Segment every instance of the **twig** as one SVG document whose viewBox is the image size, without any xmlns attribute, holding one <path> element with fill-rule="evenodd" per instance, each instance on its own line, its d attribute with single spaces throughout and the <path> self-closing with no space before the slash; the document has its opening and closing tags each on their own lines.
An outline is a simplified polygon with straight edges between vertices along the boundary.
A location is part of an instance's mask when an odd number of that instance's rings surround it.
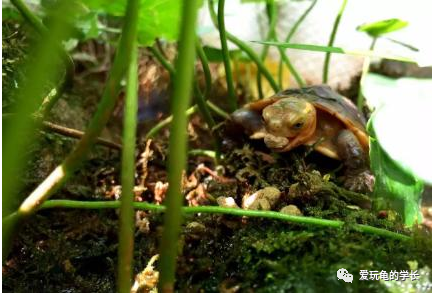
<svg viewBox="0 0 433 295">
<path fill-rule="evenodd" d="M 42 122 L 42 127 L 46 130 L 48 130 L 68 137 L 80 139 L 84 136 L 84 132 L 75 129 L 69 128 L 59 125 L 46 121 Z M 95 143 L 101 145 L 118 150 L 122 150 L 122 145 L 108 140 L 100 137 L 97 137 Z"/>
<path fill-rule="evenodd" d="M 41 125 L 41 128 L 47 131 L 49 131 L 72 138 L 81 139 L 84 134 L 85 133 L 81 131 L 76 129 L 66 127 L 47 121 L 43 121 Z M 122 150 L 122 145 L 108 140 L 100 137 L 98 137 L 95 143 L 101 145 L 118 150 Z M 16 114 L 10 113 L 6 113 L 2 115 L 2 119 L 7 119 L 17 115 Z M 37 120 L 37 118 L 34 119 Z"/>
<path fill-rule="evenodd" d="M 228 183 L 236 183 L 236 179 L 233 179 L 227 178 L 223 176 L 218 175 L 216 172 L 205 166 L 203 165 L 205 164 L 200 164 L 196 169 L 196 171 L 201 171 L 207 173 L 213 177 L 216 180 L 221 183 L 227 184 Z"/>
</svg>

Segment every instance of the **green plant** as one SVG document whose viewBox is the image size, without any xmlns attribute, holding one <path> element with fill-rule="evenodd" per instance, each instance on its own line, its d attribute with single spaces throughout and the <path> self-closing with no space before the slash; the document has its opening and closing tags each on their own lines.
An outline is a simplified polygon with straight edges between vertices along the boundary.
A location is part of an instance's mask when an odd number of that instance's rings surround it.
<svg viewBox="0 0 433 295">
<path fill-rule="evenodd" d="M 358 27 L 357 30 L 368 34 L 372 38 L 372 42 L 370 46 L 370 50 L 373 51 L 376 44 L 377 40 L 385 34 L 399 30 L 407 26 L 408 24 L 407 22 L 397 19 L 389 19 L 372 23 L 364 24 Z M 363 86 L 365 82 L 365 78 L 369 70 L 370 66 L 370 57 L 365 57 L 363 64 L 363 67 L 361 75 L 359 91 L 358 92 L 357 104 L 358 110 L 362 111 L 364 103 L 363 90 Z"/>
<path fill-rule="evenodd" d="M 213 132 L 217 125 L 213 114 L 229 120 L 230 115 L 206 99 L 212 95 L 212 79 L 208 61 L 213 58 L 196 37 L 195 24 L 200 1 L 154 0 L 124 0 L 120 1 L 96 0 L 77 2 L 91 9 L 70 13 L 68 1 L 60 1 L 60 10 L 48 17 L 47 29 L 22 1 L 12 0 L 22 15 L 41 35 L 35 51 L 35 63 L 29 63 L 28 80 L 24 87 L 19 89 L 18 102 L 14 116 L 8 116 L 5 150 L 3 204 L 11 204 L 19 186 L 13 174 L 23 168 L 23 159 L 19 158 L 28 143 L 34 138 L 35 130 L 42 121 L 41 117 L 49 112 L 70 78 L 71 59 L 60 43 L 71 38 L 94 38 L 106 31 L 115 36 L 122 32 L 116 55 L 97 111 L 84 134 L 73 135 L 81 139 L 76 147 L 66 158 L 24 201 L 16 211 L 11 205 L 3 213 L 3 261 L 7 254 L 18 225 L 27 217 L 39 210 L 53 208 L 68 208 L 91 209 L 120 208 L 117 287 L 120 292 L 130 292 L 132 272 L 134 241 L 134 209 L 164 213 L 164 225 L 159 252 L 161 257 L 158 268 L 160 272 L 159 291 L 174 291 L 175 275 L 179 236 L 183 215 L 192 216 L 199 213 L 228 215 L 255 218 L 273 219 L 294 224 L 308 226 L 310 230 L 322 228 L 346 229 L 403 242 L 412 240 L 411 236 L 385 229 L 351 221 L 331 220 L 306 216 L 294 216 L 272 211 L 260 211 L 225 208 L 217 206 L 205 206 L 189 207 L 183 206 L 184 198 L 181 192 L 181 177 L 186 165 L 187 155 L 202 155 L 212 158 L 218 164 L 221 139 Z M 134 188 L 137 99 L 138 45 L 148 47 L 170 74 L 173 85 L 171 104 L 171 115 L 154 126 L 146 135 L 146 139 L 153 137 L 160 130 L 171 123 L 168 156 L 168 180 L 170 184 L 164 205 L 157 205 L 145 202 L 134 202 Z M 120 201 L 106 201 L 46 200 L 60 188 L 85 160 L 93 145 L 98 142 L 122 150 L 122 165 L 121 172 L 122 192 Z M 213 22 L 220 29 L 222 46 L 221 60 L 225 62 L 227 83 L 230 92 L 235 93 L 231 77 L 230 58 L 242 51 L 257 65 L 259 76 L 263 75 L 275 91 L 279 91 L 279 86 L 263 64 L 269 46 L 277 45 L 281 56 L 280 68 L 284 62 L 300 85 L 304 83 L 284 53 L 283 48 L 369 56 L 384 56 L 374 51 L 361 52 L 349 51 L 336 47 L 289 43 L 291 37 L 315 4 L 315 0 L 290 31 L 284 44 L 277 41 L 275 34 L 276 14 L 276 3 L 272 0 L 268 5 L 271 27 L 261 58 L 244 42 L 224 30 L 224 1 L 220 0 L 216 16 L 211 0 L 209 4 Z M 122 146 L 100 140 L 98 136 L 111 115 L 121 86 L 121 82 L 126 76 L 126 100 Z M 189 116 L 198 110 L 202 114 L 215 140 L 215 151 L 195 149 L 188 151 L 186 129 Z M 152 46 L 156 38 L 179 40 L 178 55 L 174 67 L 169 63 L 157 48 Z M 384 163 L 389 166 L 377 166 L 376 170 L 396 169 L 377 144 L 372 150 L 376 151 L 372 156 L 376 164 Z M 405 218 L 412 221 L 419 217 L 416 197 L 405 198 Z M 205 81 L 205 87 L 203 93 L 193 75 L 195 53 L 202 65 Z M 97 15 L 113 17 L 116 21 L 123 20 L 122 30 L 98 22 Z M 418 193 L 421 185 L 417 178 L 404 178 L 411 182 L 408 190 L 396 190 L 393 194 Z M 48 82 L 57 85 L 54 92 L 47 96 L 44 87 Z M 237 52 L 228 52 L 227 41 L 232 42 L 241 49 Z M 235 95 L 228 99 L 232 110 L 237 108 L 237 99 Z M 191 92 L 195 94 L 196 104 L 190 107 Z M 339 19 L 337 18 L 333 32 L 334 38 Z M 51 57 L 53 49 L 58 56 L 57 60 Z M 344 1 L 339 18 L 345 5 Z M 65 21 L 61 19 L 67 14 Z M 406 58 L 393 57 L 402 60 Z"/>
<path fill-rule="evenodd" d="M 329 47 L 333 46 L 335 38 L 341 18 L 345 9 L 347 2 L 347 0 L 343 0 L 342 4 L 336 18 L 334 22 L 333 28 L 328 42 L 328 47 Z M 323 83 L 327 83 L 328 79 L 329 64 L 330 62 L 331 53 L 327 52 L 325 56 L 325 58 L 323 70 L 323 80 L 322 78 Z"/>
<path fill-rule="evenodd" d="M 123 137 L 122 162 L 122 188 L 120 214 L 118 260 L 118 292 L 129 292 L 131 287 L 134 241 L 134 220 L 135 214 L 133 206 L 134 197 L 135 171 L 135 149 L 137 120 L 138 100 L 138 50 L 136 41 L 137 25 L 131 27 L 133 40 L 129 67 L 127 75 L 126 98 Z M 139 1 L 130 1 L 127 11 L 139 11 Z M 135 18 L 134 14 L 128 16 Z"/>
<path fill-rule="evenodd" d="M 182 21 L 179 46 L 179 53 L 176 62 L 176 67 L 177 71 L 174 77 L 173 95 L 176 99 L 172 100 L 171 109 L 173 116 L 173 123 L 171 129 L 169 143 L 168 174 L 168 180 L 170 184 L 167 194 L 166 201 L 167 211 L 164 217 L 164 229 L 161 240 L 159 269 L 160 271 L 159 286 L 159 290 L 165 292 L 172 292 L 174 287 L 175 273 L 178 239 L 181 223 L 181 208 L 182 204 L 181 183 L 182 172 L 186 164 L 187 142 L 187 135 L 186 131 L 187 123 L 187 118 L 185 112 L 189 104 L 193 81 L 193 70 L 195 51 L 195 29 L 197 14 L 197 6 L 195 0 L 191 0 L 188 4 L 184 3 L 182 13 Z"/>
<path fill-rule="evenodd" d="M 226 208 L 218 206 L 198 206 L 194 207 L 181 207 L 180 210 L 182 214 L 198 214 L 196 213 L 219 214 L 274 219 L 291 222 L 296 224 L 311 225 L 319 228 L 323 227 L 336 228 L 343 228 L 346 224 L 342 221 L 332 220 L 328 220 L 320 218 L 297 216 L 273 211 L 249 210 L 230 208 Z M 120 202 L 116 201 L 103 201 L 99 202 L 95 201 L 88 202 L 68 200 L 51 200 L 44 203 L 44 205 L 39 209 L 62 208 L 98 209 L 112 209 L 120 207 Z M 402 234 L 389 231 L 385 229 L 378 228 L 362 224 L 351 225 L 351 227 L 356 231 L 386 237 L 403 241 L 410 240 L 410 237 Z M 167 212 L 168 208 L 164 206 L 152 204 L 144 202 L 134 202 L 135 209 L 150 210 L 157 212 Z"/>
<path fill-rule="evenodd" d="M 58 167 L 24 200 L 17 210 L 8 217 L 3 216 L 3 224 L 8 230 L 3 233 L 5 249 L 8 249 L 7 245 L 11 242 L 12 234 L 11 230 L 21 221 L 30 215 L 65 182 L 80 165 L 84 160 L 110 116 L 115 104 L 118 92 L 120 88 L 120 81 L 123 77 L 126 70 L 125 61 L 129 64 L 130 57 L 135 39 L 135 29 L 137 17 L 137 10 L 130 10 L 125 22 L 124 33 L 121 38 L 120 45 L 101 100 L 96 113 L 92 119 L 84 135 L 79 142 L 76 147 Z M 47 76 L 40 74 L 55 69 L 50 58 L 49 49 L 46 50 L 40 53 L 42 56 L 40 67 L 34 67 L 34 81 L 28 83 L 30 89 L 24 89 L 23 92 L 27 97 L 38 97 L 43 80 Z M 23 119 L 31 117 L 27 114 L 31 112 L 27 104 L 16 113 L 25 115 L 17 119 L 18 123 L 13 128 L 22 132 L 20 135 L 30 137 L 30 133 L 28 121 Z M 24 148 L 22 140 L 17 141 L 9 140 L 17 137 L 14 132 L 10 134 L 6 133 L 7 141 L 10 146 L 6 151 L 8 155 L 15 155 L 17 146 Z M 62 39 L 60 34 L 65 32 L 67 27 L 58 25 L 54 23 L 55 30 L 58 34 L 53 33 L 49 34 L 51 42 L 57 42 Z M 5 163 L 5 167 L 11 169 L 16 166 L 17 159 L 9 158 L 7 163 Z M 8 251 L 3 251 L 3 260 L 6 256 Z M 8 195 L 12 193 L 12 189 L 6 190 Z M 68 8 L 66 4 L 64 8 L 66 12 Z M 46 44 L 42 43 L 42 50 Z M 53 45 L 49 41 L 47 45 Z M 20 124 L 28 124 L 26 127 Z M 41 85 L 32 85 L 36 83 Z"/>
<path fill-rule="evenodd" d="M 295 70 L 282 49 L 279 51 L 285 54 L 281 54 L 281 59 L 279 63 L 279 67 L 278 74 L 280 87 L 282 84 L 282 76 L 283 62 L 287 64 L 286 65 L 294 76 L 298 83 L 301 87 L 305 85 L 305 83 L 301 77 L 299 75 L 296 70 Z M 310 5 L 295 23 L 289 32 L 286 38 L 285 39 L 285 43 L 290 43 L 290 41 L 293 36 L 296 32 L 298 28 L 308 15 L 317 3 L 317 0 L 313 0 Z"/>
<path fill-rule="evenodd" d="M 421 219 L 419 204 L 424 186 L 423 183 L 432 183 L 429 163 L 431 144 L 422 132 L 414 132 L 414 130 L 423 130 L 431 108 L 431 100 L 430 79 L 404 78 L 395 79 L 368 72 L 362 85 L 362 91 L 369 106 L 375 110 L 367 123 L 371 137 L 370 147 L 371 168 L 376 177 L 376 181 L 374 194 L 378 208 L 393 208 L 402 216 L 406 225 L 411 226 L 416 223 L 420 223 Z M 410 140 L 402 140 L 401 134 L 411 134 Z M 391 127 L 399 132 L 390 132 Z M 412 97 L 409 102 L 407 97 Z"/>
<path fill-rule="evenodd" d="M 226 32 L 226 37 L 229 41 L 233 43 L 248 55 L 248 56 L 256 65 L 258 69 L 262 74 L 268 81 L 275 92 L 277 92 L 280 90 L 278 85 L 270 73 L 266 68 L 260 59 L 254 51 L 244 42 L 230 33 Z M 216 27 L 218 27 L 218 23 L 217 16 L 215 12 L 213 7 L 214 1 L 212 0 L 208 0 L 209 11 L 213 22 Z"/>
</svg>

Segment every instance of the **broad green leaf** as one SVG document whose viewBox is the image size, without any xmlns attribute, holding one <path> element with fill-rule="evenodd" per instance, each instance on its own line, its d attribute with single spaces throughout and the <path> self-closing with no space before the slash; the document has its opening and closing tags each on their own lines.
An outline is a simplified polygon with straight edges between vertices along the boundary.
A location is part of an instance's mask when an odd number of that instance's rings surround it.
<svg viewBox="0 0 433 295">
<path fill-rule="evenodd" d="M 374 113 L 370 119 L 367 127 L 370 135 L 370 155 L 371 169 L 375 176 L 374 197 L 376 209 L 392 208 L 402 216 L 406 226 L 410 227 L 416 223 L 421 223 L 422 219 L 422 215 L 420 211 L 420 201 L 424 186 L 423 181 L 414 176 L 402 168 L 400 164 L 389 157 L 380 144 L 377 138 L 374 128 L 374 122 L 378 113 Z"/>
<path fill-rule="evenodd" d="M 141 45 L 148 46 L 153 44 L 155 38 L 164 38 L 168 40 L 175 40 L 178 35 L 181 7 L 182 1 L 174 0 L 142 0 L 141 3 L 138 27 L 138 40 Z M 109 0 L 88 0 L 82 2 L 92 10 L 102 14 L 106 14 L 114 16 L 123 16 L 126 5 L 126 0 L 119 0 L 115 1 Z"/>
<path fill-rule="evenodd" d="M 358 26 L 357 30 L 360 31 L 365 32 L 369 35 L 373 37 L 378 37 L 383 35 L 387 33 L 393 32 L 401 29 L 407 26 L 408 22 L 398 19 L 395 18 L 391 19 L 383 20 Z"/>
<path fill-rule="evenodd" d="M 7 7 L 2 7 L 2 21 L 13 20 L 17 21 L 21 21 L 22 20 L 22 16 L 21 15 L 14 7 L 6 6 Z"/>
<path fill-rule="evenodd" d="M 406 225 L 410 226 L 416 222 L 420 222 L 419 202 L 423 188 L 423 182 L 431 183 L 433 178 L 431 169 L 433 142 L 433 117 L 431 112 L 433 105 L 431 86 L 431 79 L 423 79 L 407 78 L 393 79 L 376 74 L 370 73 L 365 77 L 362 91 L 370 108 L 376 109 L 370 119 L 367 127 L 370 135 L 370 156 L 371 168 L 376 178 L 374 194 L 379 207 L 391 207 L 402 215 Z"/>
<path fill-rule="evenodd" d="M 102 26 L 99 21 L 98 18 L 97 14 L 94 12 L 90 12 L 83 15 L 78 18 L 75 24 L 75 26 L 80 35 L 79 38 L 81 40 L 86 40 L 98 37 L 100 33 Z"/>
<path fill-rule="evenodd" d="M 431 79 L 402 78 L 398 79 L 393 79 L 376 74 L 370 73 L 366 76 L 362 91 L 366 99 L 367 104 L 370 108 L 375 109 L 375 118 L 372 122 L 378 140 L 391 159 L 400 165 L 403 170 L 431 184 L 433 179 L 431 164 L 433 161 L 433 116 L 432 112 L 433 106 L 433 95 L 431 87 Z"/>
<path fill-rule="evenodd" d="M 263 41 L 252 41 L 252 42 L 279 47 L 293 49 L 310 51 L 323 52 L 335 53 L 352 55 L 359 56 L 363 56 L 384 58 L 394 60 L 416 63 L 416 61 L 410 58 L 406 57 L 398 56 L 380 52 L 367 50 L 352 50 L 344 49 L 340 47 L 335 47 L 318 45 L 308 44 L 297 44 L 281 42 Z"/>
</svg>

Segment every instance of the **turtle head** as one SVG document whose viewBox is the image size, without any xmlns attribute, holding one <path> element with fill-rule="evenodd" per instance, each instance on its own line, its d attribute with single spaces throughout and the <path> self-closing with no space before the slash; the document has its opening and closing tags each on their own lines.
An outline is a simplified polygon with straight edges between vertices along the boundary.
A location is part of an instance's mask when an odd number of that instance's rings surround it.
<svg viewBox="0 0 433 295">
<path fill-rule="evenodd" d="M 311 136 L 313 134 L 316 127 L 316 114 L 315 107 L 309 102 L 303 99 L 296 97 L 287 97 L 279 100 L 263 109 L 262 115 L 266 126 L 266 130 L 274 136 L 285 137 L 289 139 L 301 136 L 303 138 Z"/>
</svg>

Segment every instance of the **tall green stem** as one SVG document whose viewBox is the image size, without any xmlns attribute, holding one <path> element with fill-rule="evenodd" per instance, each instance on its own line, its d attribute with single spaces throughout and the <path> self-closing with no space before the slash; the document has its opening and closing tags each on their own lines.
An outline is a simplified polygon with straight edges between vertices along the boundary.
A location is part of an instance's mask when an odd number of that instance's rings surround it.
<svg viewBox="0 0 433 295">
<path fill-rule="evenodd" d="M 11 120 L 3 125 L 3 149 L 2 178 L 3 184 L 2 191 L 3 195 L 2 202 L 2 216 L 8 215 L 16 209 L 19 205 L 21 198 L 17 193 L 20 189 L 21 180 L 20 176 L 27 159 L 29 145 L 34 141 L 36 133 L 35 130 L 41 125 L 41 120 L 35 120 L 31 117 L 40 105 L 48 81 L 52 82 L 57 80 L 61 67 L 61 63 L 59 51 L 60 47 L 60 41 L 66 37 L 72 29 L 69 22 L 55 18 L 49 28 L 50 34 L 42 34 L 40 39 L 30 50 L 29 54 L 30 58 L 25 65 L 26 80 L 17 90 L 16 97 L 17 97 L 13 112 L 17 115 L 9 119 Z M 3 248 L 3 259 L 7 256 L 17 222 L 21 220 L 21 215 L 15 213 L 13 219 L 3 220 L 2 244 Z M 68 9 L 68 2 L 60 2 L 58 14 L 67 13 Z M 69 17 L 72 18 L 76 15 L 69 12 Z M 20 1 L 14 1 L 17 3 L 23 3 Z"/>
<path fill-rule="evenodd" d="M 120 82 L 123 77 L 129 63 L 132 49 L 136 38 L 138 15 L 138 8 L 139 0 L 129 0 L 125 17 L 125 23 L 123 29 L 118 52 L 117 53 L 104 90 L 103 95 L 96 112 L 94 116 L 91 120 L 85 133 L 75 148 L 56 169 L 27 197 L 18 210 L 18 213 L 24 216 L 30 215 L 48 198 L 60 188 L 63 184 L 80 166 L 93 146 L 103 128 L 110 117 L 116 102 L 120 88 Z"/>
<path fill-rule="evenodd" d="M 205 99 L 208 99 L 212 89 L 212 82 L 209 64 L 207 57 L 200 43 L 199 39 L 197 39 L 196 42 L 196 46 L 197 54 L 201 62 L 205 79 L 205 90 L 204 95 Z"/>
<path fill-rule="evenodd" d="M 175 70 L 174 68 L 158 49 L 154 47 L 149 47 L 149 49 L 154 56 L 162 65 L 169 73 L 172 80 L 172 82 L 173 82 L 175 74 Z"/>
<path fill-rule="evenodd" d="M 220 37 L 221 46 L 223 59 L 224 63 L 226 77 L 227 87 L 229 99 L 229 103 L 230 111 L 233 112 L 237 109 L 237 99 L 235 91 L 231 68 L 230 59 L 227 43 L 227 39 L 225 26 L 224 15 L 224 10 L 225 0 L 218 0 L 218 26 Z"/>
<path fill-rule="evenodd" d="M 63 81 L 59 83 L 59 85 L 52 89 L 44 99 L 39 110 L 39 115 L 43 116 L 48 113 L 61 96 L 63 92 L 66 87 L 72 85 L 75 71 L 75 66 L 71 56 L 70 56 L 60 44 L 53 44 L 53 48 L 56 48 L 66 65 L 66 71 L 64 75 Z M 40 19 L 34 14 L 31 11 L 22 0 L 11 0 L 11 2 L 17 9 L 28 23 L 42 36 L 46 35 L 49 31 L 44 25 Z M 49 32 L 52 34 L 52 31 Z"/>
<path fill-rule="evenodd" d="M 135 41 L 131 54 L 131 60 L 128 73 L 126 95 L 123 137 L 122 162 L 122 172 L 121 177 L 122 187 L 120 213 L 119 236 L 118 261 L 118 291 L 125 293 L 130 291 L 131 287 L 133 254 L 134 246 L 134 210 L 133 206 L 134 196 L 135 155 L 136 132 L 137 120 L 138 101 L 137 97 L 138 91 L 138 83 L 137 46 Z"/>
<path fill-rule="evenodd" d="M 358 110 L 362 113 L 363 112 L 364 98 L 362 91 L 363 91 L 363 87 L 365 82 L 365 78 L 369 71 L 371 58 L 367 55 L 364 59 L 363 63 L 363 67 L 360 80 L 359 85 L 357 100 L 357 106 Z M 373 37 L 372 42 L 370 46 L 370 51 L 373 51 L 377 40 L 377 37 Z"/>
<path fill-rule="evenodd" d="M 195 207 L 182 207 L 182 214 L 196 214 L 201 213 L 214 214 L 218 214 L 264 218 L 274 219 L 316 227 L 341 228 L 348 225 L 344 221 L 323 219 L 322 218 L 299 216 L 291 215 L 273 211 L 251 210 L 238 209 L 215 206 L 197 206 Z M 41 209 L 58 208 L 102 209 L 112 209 L 119 208 L 120 204 L 118 201 L 86 201 L 58 200 L 53 200 L 45 202 Z M 411 237 L 384 229 L 362 224 L 351 224 L 350 226 L 353 230 L 361 232 L 403 241 L 409 241 Z M 144 210 L 151 210 L 157 212 L 166 212 L 167 208 L 164 206 L 142 202 L 134 202 L 135 209 Z"/>
<path fill-rule="evenodd" d="M 283 84 L 282 79 L 283 61 L 289 69 L 289 70 L 295 78 L 300 87 L 305 86 L 305 83 L 295 69 L 286 55 L 284 50 L 281 47 L 280 50 L 281 60 L 280 60 L 278 73 L 280 88 Z M 289 43 L 292 37 L 296 32 L 301 23 L 303 22 L 310 12 L 313 9 L 317 2 L 317 0 L 313 0 L 310 5 L 299 18 L 295 23 L 289 32 L 285 39 L 285 43 Z"/>
<path fill-rule="evenodd" d="M 328 47 L 332 47 L 334 43 L 335 38 L 341 18 L 347 3 L 347 0 L 343 0 L 342 6 L 341 6 L 338 14 L 335 20 L 333 27 L 328 44 Z M 331 54 L 330 52 L 326 52 L 323 70 L 323 83 L 327 83 L 328 79 L 329 66 Z"/>
<path fill-rule="evenodd" d="M 190 0 L 188 1 L 183 1 L 182 14 L 182 20 L 179 39 L 179 53 L 176 62 L 176 71 L 172 98 L 171 103 L 171 111 L 173 115 L 173 123 L 170 130 L 168 161 L 168 176 L 169 186 L 165 202 L 167 207 L 164 217 L 164 228 L 161 239 L 159 269 L 160 273 L 159 284 L 159 291 L 164 292 L 172 292 L 174 287 L 176 260 L 178 248 L 178 240 L 182 218 L 181 211 L 183 198 L 181 192 L 181 182 L 182 172 L 185 168 L 187 153 L 187 118 L 184 113 L 188 107 L 190 100 L 192 87 L 195 51 L 195 28 L 197 13 L 197 0 Z"/>
<path fill-rule="evenodd" d="M 216 125 L 208 107 L 208 103 L 206 101 L 206 97 L 204 97 L 200 90 L 197 80 L 194 80 L 194 90 L 197 106 L 201 113 L 209 128 L 213 134 L 215 150 L 217 154 L 217 160 L 220 156 L 220 141 L 221 141 L 215 133 L 213 133 L 213 129 Z M 211 84 L 211 79 L 210 72 L 205 54 L 197 39 L 196 42 L 196 47 L 197 53 L 201 61 L 205 75 L 206 85 L 206 91 L 209 95 Z M 169 62 L 158 49 L 151 47 L 150 50 L 158 60 L 170 74 L 173 81 L 175 76 L 176 71 L 173 67 Z M 155 130 L 158 131 L 163 127 L 167 125 L 170 121 L 170 117 L 165 120 L 160 122 L 153 128 L 149 132 L 153 137 Z M 185 112 L 190 114 L 192 111 L 192 107 Z"/>
<path fill-rule="evenodd" d="M 269 24 L 269 30 L 267 35 L 266 40 L 274 40 L 275 35 L 276 37 L 275 31 L 275 27 L 277 22 L 277 18 L 276 16 L 277 12 L 277 8 L 276 4 L 274 0 L 268 0 L 266 4 L 267 13 Z M 261 74 L 259 70 L 256 75 L 258 92 L 260 99 L 264 96 L 262 87 Z M 260 57 L 262 62 L 265 62 L 269 49 L 269 45 L 264 45 Z"/>
<path fill-rule="evenodd" d="M 268 81 L 275 92 L 278 92 L 280 89 L 278 85 L 275 81 L 270 72 L 269 72 L 261 61 L 258 55 L 254 51 L 254 50 L 245 43 L 228 32 L 226 32 L 226 36 L 228 40 L 236 45 L 240 49 L 246 53 L 249 57 L 256 65 L 258 69 L 262 74 Z M 208 0 L 209 11 L 212 20 L 215 26 L 218 27 L 218 23 L 217 16 L 213 8 L 213 0 Z"/>
</svg>

